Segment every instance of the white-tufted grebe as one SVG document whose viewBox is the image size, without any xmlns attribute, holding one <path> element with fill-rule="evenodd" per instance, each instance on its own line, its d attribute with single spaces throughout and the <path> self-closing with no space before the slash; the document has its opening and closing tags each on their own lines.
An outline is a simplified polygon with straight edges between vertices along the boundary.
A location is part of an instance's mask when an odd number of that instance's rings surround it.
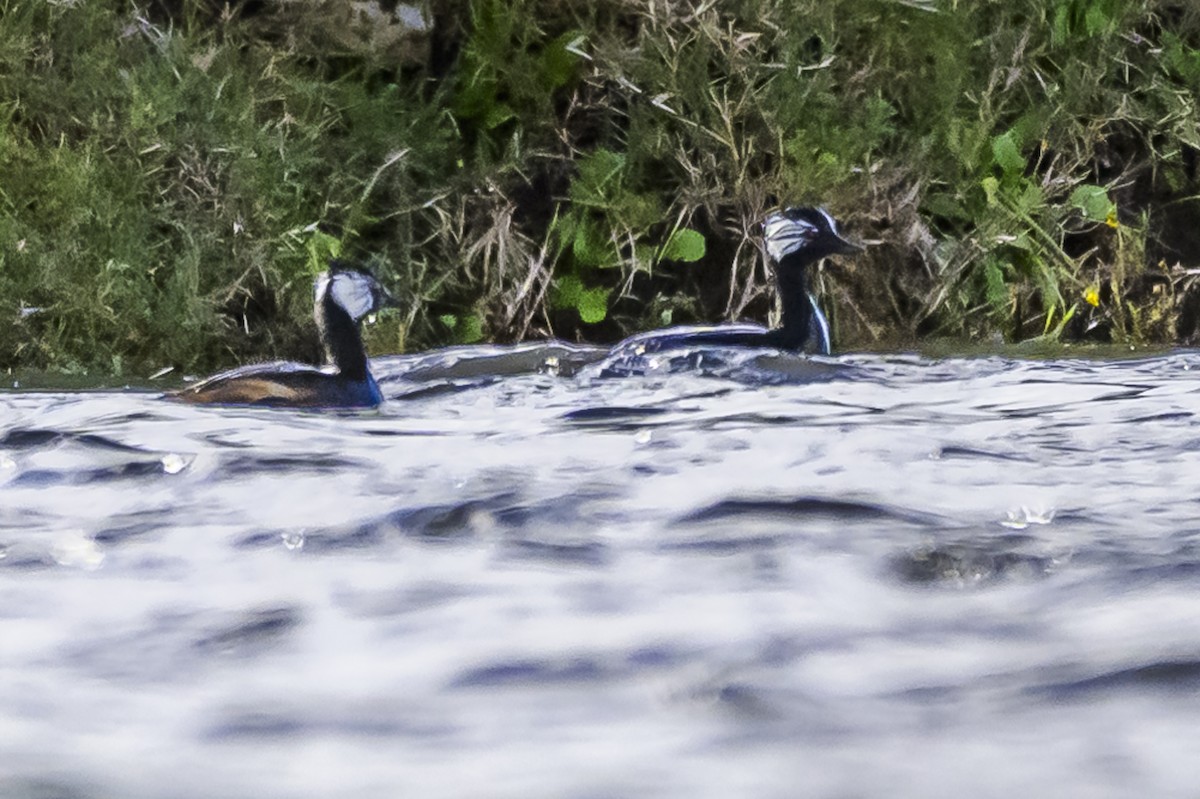
<svg viewBox="0 0 1200 799">
<path fill-rule="evenodd" d="M 650 331 L 627 338 L 614 347 L 610 357 L 636 356 L 665 350 L 695 347 L 765 347 L 797 352 L 828 355 L 831 351 L 829 325 L 810 288 L 809 269 L 827 255 L 861 253 L 863 246 L 843 238 L 833 217 L 822 208 L 793 207 L 768 215 L 762 224 L 767 253 L 775 268 L 776 282 L 782 305 L 782 324 L 775 330 L 748 324 L 733 324 L 713 326 L 684 326 Z"/>
<path fill-rule="evenodd" d="M 382 394 L 370 371 L 359 328 L 360 319 L 396 302 L 371 273 L 339 261 L 332 261 L 328 270 L 317 277 L 314 286 L 314 315 L 328 365 L 322 368 L 291 362 L 278 362 L 252 365 L 221 373 L 169 395 L 171 399 L 191 403 L 320 408 L 345 408 L 374 407 L 382 401 Z"/>
</svg>

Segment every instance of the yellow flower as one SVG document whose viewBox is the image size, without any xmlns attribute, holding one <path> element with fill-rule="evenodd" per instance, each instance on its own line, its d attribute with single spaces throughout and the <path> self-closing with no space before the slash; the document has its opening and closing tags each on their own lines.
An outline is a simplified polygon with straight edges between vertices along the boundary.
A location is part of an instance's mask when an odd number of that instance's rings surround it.
<svg viewBox="0 0 1200 799">
<path fill-rule="evenodd" d="M 1084 293 L 1084 298 L 1086 302 L 1094 307 L 1098 307 L 1099 303 L 1099 295 L 1097 287 L 1088 287 Z"/>
<path fill-rule="evenodd" d="M 1115 229 L 1119 228 L 1119 223 L 1115 208 L 1109 212 L 1104 223 L 1111 228 Z"/>
</svg>

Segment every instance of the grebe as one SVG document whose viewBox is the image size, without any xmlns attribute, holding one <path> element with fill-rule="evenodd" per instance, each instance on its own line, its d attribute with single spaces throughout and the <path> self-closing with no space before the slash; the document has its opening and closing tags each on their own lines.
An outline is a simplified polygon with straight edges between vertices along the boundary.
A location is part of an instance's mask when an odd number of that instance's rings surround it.
<svg viewBox="0 0 1200 799">
<path fill-rule="evenodd" d="M 825 355 L 831 352 L 829 325 L 810 288 L 809 270 L 825 256 L 862 252 L 863 246 L 843 238 L 833 217 L 822 208 L 791 207 L 770 215 L 762 222 L 767 255 L 774 265 L 778 292 L 782 303 L 782 324 L 775 330 L 748 324 L 733 324 L 714 326 L 684 326 L 650 331 L 627 338 L 614 347 L 610 359 L 691 347 L 758 347 Z"/>
<path fill-rule="evenodd" d="M 256 364 L 218 374 L 168 396 L 172 399 L 189 403 L 322 408 L 376 407 L 382 400 L 382 394 L 368 367 L 368 361 L 359 328 L 361 318 L 396 302 L 371 273 L 336 260 L 316 278 L 314 286 L 314 315 L 328 365 L 322 368 L 291 362 Z"/>
</svg>

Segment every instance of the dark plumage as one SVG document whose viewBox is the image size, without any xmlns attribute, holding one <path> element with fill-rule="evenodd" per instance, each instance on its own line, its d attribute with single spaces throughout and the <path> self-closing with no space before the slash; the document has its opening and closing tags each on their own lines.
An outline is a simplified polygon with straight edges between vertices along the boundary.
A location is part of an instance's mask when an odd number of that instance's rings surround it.
<svg viewBox="0 0 1200 799">
<path fill-rule="evenodd" d="M 394 304 L 394 300 L 370 273 L 334 260 L 327 271 L 318 276 L 314 285 L 314 315 L 328 364 L 323 368 L 288 362 L 256 364 L 221 373 L 170 395 L 171 399 L 191 403 L 324 408 L 351 407 L 374 407 L 382 401 L 382 395 L 370 371 L 359 328 L 361 319 L 385 306 Z"/>
</svg>

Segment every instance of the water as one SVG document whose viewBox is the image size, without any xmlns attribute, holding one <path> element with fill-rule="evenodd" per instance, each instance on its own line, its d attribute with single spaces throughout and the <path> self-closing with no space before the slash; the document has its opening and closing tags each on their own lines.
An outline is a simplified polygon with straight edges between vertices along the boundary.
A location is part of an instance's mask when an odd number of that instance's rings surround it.
<svg viewBox="0 0 1200 799">
<path fill-rule="evenodd" d="M 376 368 L 390 402 L 379 411 L 347 414 L 183 407 L 137 391 L 0 393 L 0 794 L 4 797 L 515 797 L 1196 796 L 1200 671 L 1200 422 L 1200 354 L 1120 361 L 967 359 L 855 356 L 827 361 L 731 354 L 646 364 L 641 377 L 605 378 L 595 352 L 529 347 L 380 360 Z"/>
</svg>

